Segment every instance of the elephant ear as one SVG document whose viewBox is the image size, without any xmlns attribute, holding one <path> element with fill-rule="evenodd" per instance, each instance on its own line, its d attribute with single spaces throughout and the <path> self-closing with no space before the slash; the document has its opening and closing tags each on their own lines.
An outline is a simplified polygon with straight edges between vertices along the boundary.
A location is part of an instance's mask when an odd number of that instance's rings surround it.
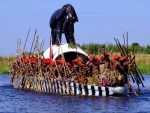
<svg viewBox="0 0 150 113">
<path fill-rule="evenodd" d="M 67 9 L 65 8 L 70 7 L 71 9 L 72 16 L 74 17 L 74 22 L 78 22 L 78 17 L 76 12 L 74 8 L 71 4 L 67 4 L 63 6 L 63 9 Z"/>
<path fill-rule="evenodd" d="M 78 22 L 78 18 L 75 10 L 73 6 L 71 6 L 71 9 L 74 17 L 74 21 L 77 22 Z"/>
</svg>

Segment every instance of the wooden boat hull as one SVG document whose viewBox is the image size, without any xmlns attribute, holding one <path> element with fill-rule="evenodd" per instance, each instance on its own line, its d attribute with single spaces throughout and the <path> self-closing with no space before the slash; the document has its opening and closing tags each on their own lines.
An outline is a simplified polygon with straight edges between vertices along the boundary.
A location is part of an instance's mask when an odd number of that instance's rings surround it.
<svg viewBox="0 0 150 113">
<path fill-rule="evenodd" d="M 50 94 L 66 95 L 75 96 L 105 96 L 122 95 L 127 95 L 127 87 L 125 86 L 110 87 L 106 87 L 94 85 L 85 85 L 76 83 L 72 81 L 62 81 L 54 79 L 42 78 L 30 77 L 26 77 L 18 76 L 20 77 L 15 77 L 12 82 L 13 87 L 19 89 L 28 90 L 38 92 Z"/>
</svg>

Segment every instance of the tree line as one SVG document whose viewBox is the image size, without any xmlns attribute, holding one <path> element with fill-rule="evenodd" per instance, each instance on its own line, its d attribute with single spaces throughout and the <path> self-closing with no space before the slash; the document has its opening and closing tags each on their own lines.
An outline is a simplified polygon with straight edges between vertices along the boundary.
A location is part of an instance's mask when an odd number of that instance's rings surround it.
<svg viewBox="0 0 150 113">
<path fill-rule="evenodd" d="M 87 52 L 87 53 L 91 53 L 92 52 L 94 54 L 99 54 L 101 51 L 101 49 L 105 49 L 106 51 L 115 52 L 119 52 L 119 50 L 115 44 L 103 44 L 89 43 L 90 44 L 85 44 L 81 45 L 81 48 Z M 145 45 L 143 46 L 136 42 L 135 42 L 130 45 L 128 45 L 128 50 L 135 53 L 150 54 L 150 45 Z"/>
</svg>

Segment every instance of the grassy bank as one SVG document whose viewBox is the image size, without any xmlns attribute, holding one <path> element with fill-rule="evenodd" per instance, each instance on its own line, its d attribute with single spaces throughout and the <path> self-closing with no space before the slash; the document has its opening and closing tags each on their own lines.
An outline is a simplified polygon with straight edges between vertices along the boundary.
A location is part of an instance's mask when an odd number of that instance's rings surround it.
<svg viewBox="0 0 150 113">
<path fill-rule="evenodd" d="M 9 58 L 5 57 L 0 57 L 0 74 L 8 74 L 10 69 L 9 68 Z M 10 61 L 12 61 L 12 58 L 10 58 Z"/>
<path fill-rule="evenodd" d="M 150 74 L 150 54 L 136 54 L 136 61 L 139 68 L 141 69 L 142 73 L 146 74 Z M 13 59 L 14 58 L 10 58 L 10 59 L 6 57 L 0 57 L 0 74 L 7 74 L 9 71 L 9 61 L 12 61 Z"/>
<path fill-rule="evenodd" d="M 150 74 L 150 54 L 136 54 L 136 61 L 138 66 L 142 72 L 142 73 L 146 74 Z"/>
</svg>

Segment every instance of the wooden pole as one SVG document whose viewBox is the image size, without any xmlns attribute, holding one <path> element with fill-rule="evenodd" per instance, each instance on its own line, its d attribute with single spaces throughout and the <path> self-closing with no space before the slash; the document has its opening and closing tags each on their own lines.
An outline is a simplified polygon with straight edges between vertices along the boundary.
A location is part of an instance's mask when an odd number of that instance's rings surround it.
<svg viewBox="0 0 150 113">
<path fill-rule="evenodd" d="M 31 31 L 29 27 L 29 29 L 26 37 L 25 43 L 23 47 L 23 53 L 24 53 L 28 39 Z"/>
<path fill-rule="evenodd" d="M 30 54 L 31 54 L 35 40 L 36 38 L 37 30 L 35 30 L 33 40 L 31 46 L 29 55 Z"/>
</svg>

